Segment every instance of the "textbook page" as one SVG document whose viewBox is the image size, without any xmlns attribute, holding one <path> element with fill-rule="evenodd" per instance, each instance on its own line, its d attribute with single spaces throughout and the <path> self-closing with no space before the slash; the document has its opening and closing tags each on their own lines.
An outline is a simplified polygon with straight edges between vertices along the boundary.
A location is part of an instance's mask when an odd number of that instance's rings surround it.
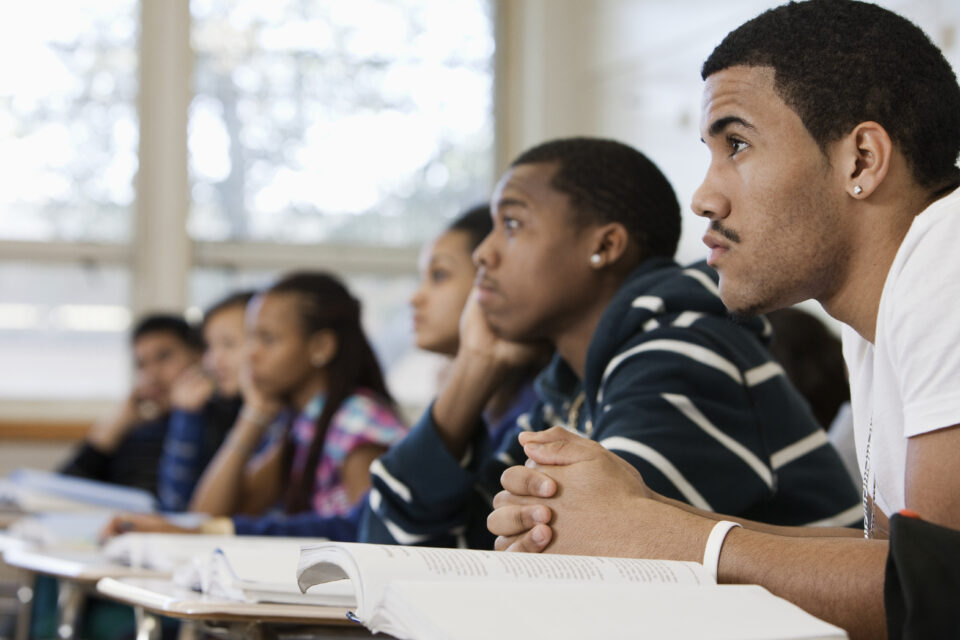
<svg viewBox="0 0 960 640">
<path fill-rule="evenodd" d="M 619 558 L 511 553 L 474 550 L 349 543 L 326 543 L 318 545 L 305 546 L 301 554 L 297 575 L 300 587 L 304 589 L 316 584 L 345 579 L 350 580 L 357 595 L 357 617 L 364 622 L 380 601 L 385 587 L 392 580 L 418 580 L 438 582 L 445 584 L 467 582 L 494 584 L 555 582 L 595 584 L 618 584 L 703 585 L 716 584 L 699 563 Z"/>
<path fill-rule="evenodd" d="M 843 630 L 816 618 L 791 603 L 755 585 L 679 586 L 668 588 L 652 584 L 544 584 L 533 587 L 516 583 L 495 586 L 475 583 L 460 584 L 454 589 L 435 582 L 396 581 L 387 586 L 380 608 L 373 612 L 369 627 L 372 631 L 389 633 L 399 639 L 436 640 L 525 640 L 547 636 L 555 640 L 659 638 L 699 640 L 785 640 L 840 639 L 848 637 Z"/>
</svg>

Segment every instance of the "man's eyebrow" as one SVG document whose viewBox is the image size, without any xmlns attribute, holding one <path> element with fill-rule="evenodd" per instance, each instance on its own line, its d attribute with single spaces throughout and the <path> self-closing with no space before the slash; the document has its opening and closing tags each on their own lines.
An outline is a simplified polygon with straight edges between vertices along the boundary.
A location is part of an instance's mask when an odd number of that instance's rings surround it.
<svg viewBox="0 0 960 640">
<path fill-rule="evenodd" d="M 495 209 L 498 209 L 509 206 L 515 206 L 522 207 L 526 208 L 527 204 L 523 201 L 515 198 L 506 197 L 497 201 Z"/>
<path fill-rule="evenodd" d="M 756 129 L 753 125 L 744 119 L 737 116 L 725 116 L 714 121 L 710 126 L 708 130 L 708 134 L 710 137 L 714 137 L 720 134 L 728 127 L 735 124 L 740 125 L 748 129 Z"/>
</svg>

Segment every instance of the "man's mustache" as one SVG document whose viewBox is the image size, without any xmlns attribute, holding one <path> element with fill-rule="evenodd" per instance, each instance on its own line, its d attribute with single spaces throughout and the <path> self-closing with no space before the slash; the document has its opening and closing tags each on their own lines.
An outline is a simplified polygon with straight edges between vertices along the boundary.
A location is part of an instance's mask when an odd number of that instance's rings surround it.
<svg viewBox="0 0 960 640">
<path fill-rule="evenodd" d="M 711 221 L 710 229 L 727 239 L 735 243 L 740 243 L 740 236 L 734 231 L 723 227 L 718 220 Z"/>
</svg>

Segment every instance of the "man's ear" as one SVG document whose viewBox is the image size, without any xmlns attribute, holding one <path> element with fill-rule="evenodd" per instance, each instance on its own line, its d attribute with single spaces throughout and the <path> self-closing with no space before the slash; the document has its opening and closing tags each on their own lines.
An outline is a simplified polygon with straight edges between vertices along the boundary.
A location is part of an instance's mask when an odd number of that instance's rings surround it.
<svg viewBox="0 0 960 640">
<path fill-rule="evenodd" d="M 338 339 L 336 333 L 329 329 L 323 329 L 314 333 L 310 338 L 308 342 L 308 352 L 311 364 L 316 368 L 323 368 L 336 356 L 338 348 Z"/>
<path fill-rule="evenodd" d="M 846 192 L 853 198 L 862 200 L 870 196 L 883 183 L 889 171 L 894 151 L 894 145 L 887 131 L 878 123 L 871 121 L 859 123 L 837 146 L 841 155 L 839 166 L 845 171 Z"/>
<path fill-rule="evenodd" d="M 594 269 L 598 269 L 615 264 L 620 261 L 628 250 L 630 245 L 630 238 L 629 233 L 621 223 L 613 222 L 596 227 L 593 233 L 592 252 L 589 258 L 590 264 Z"/>
</svg>

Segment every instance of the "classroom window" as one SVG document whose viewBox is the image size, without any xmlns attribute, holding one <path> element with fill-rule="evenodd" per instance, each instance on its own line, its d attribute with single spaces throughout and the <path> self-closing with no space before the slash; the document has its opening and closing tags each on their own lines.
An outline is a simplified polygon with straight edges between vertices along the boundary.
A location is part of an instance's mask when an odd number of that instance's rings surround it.
<svg viewBox="0 0 960 640">
<path fill-rule="evenodd" d="M 189 146 L 193 198 L 188 230 L 197 240 L 245 240 L 306 243 L 354 243 L 380 245 L 417 245 L 438 229 L 445 215 L 488 197 L 493 165 L 493 29 L 490 2 L 483 0 L 312 0 L 245 0 L 195 0 L 191 3 L 196 94 L 190 109 Z"/>
<path fill-rule="evenodd" d="M 190 0 L 190 32 L 193 92 L 188 111 L 187 153 L 180 164 L 190 177 L 189 211 L 183 235 L 192 263 L 175 277 L 187 280 L 185 305 L 198 310 L 236 285 L 261 285 L 279 273 L 298 268 L 323 268 L 339 272 L 363 301 L 366 326 L 385 366 L 402 366 L 412 351 L 406 300 L 415 283 L 416 249 L 463 207 L 488 198 L 493 178 L 493 0 Z M 0 70 L 0 162 L 5 178 L 0 207 L 0 347 L 5 370 L 0 373 L 0 406 L 7 409 L 26 399 L 117 399 L 129 385 L 128 331 L 135 319 L 133 291 L 144 291 L 134 262 L 152 239 L 135 233 L 140 126 L 176 133 L 175 114 L 138 115 L 140 35 L 164 33 L 156 24 L 142 24 L 141 3 L 135 0 L 49 0 L 0 8 L 0 51 L 8 62 Z M 287 246 L 350 258 L 318 265 Z M 262 253 L 273 256 L 268 267 L 262 266 Z M 384 267 L 383 246 L 393 250 Z"/>
<path fill-rule="evenodd" d="M 130 236 L 135 175 L 137 168 L 138 121 L 135 103 L 137 88 L 137 3 L 130 0 L 102 0 L 94 8 L 83 2 L 43 2 L 5 3 L 0 10 L 0 116 L 0 173 L 3 177 L 3 188 L 0 192 L 0 240 L 126 242 Z"/>
<path fill-rule="evenodd" d="M 79 266 L 20 262 L 0 262 L 0 347 L 3 356 L 0 368 L 0 387 L 5 395 L 23 398 L 36 398 L 50 396 L 67 399 L 118 397 L 123 393 L 130 363 L 126 337 L 131 321 L 128 304 L 129 276 L 127 269 L 92 265 Z"/>
</svg>

